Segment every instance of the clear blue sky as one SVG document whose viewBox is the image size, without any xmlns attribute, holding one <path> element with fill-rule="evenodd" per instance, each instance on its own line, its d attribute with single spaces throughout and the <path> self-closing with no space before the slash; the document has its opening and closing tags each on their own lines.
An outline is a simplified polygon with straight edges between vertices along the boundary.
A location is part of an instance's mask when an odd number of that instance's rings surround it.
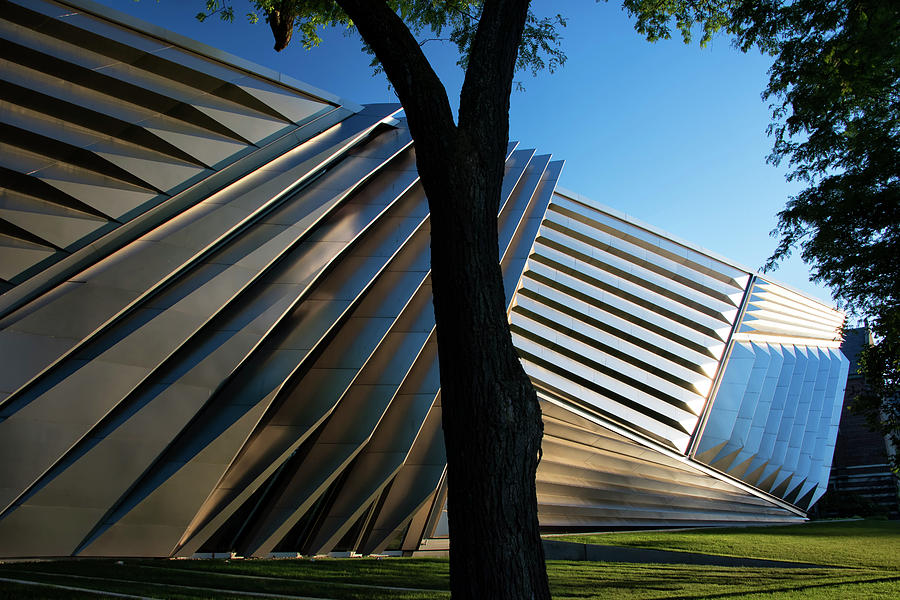
<svg viewBox="0 0 900 600">
<path fill-rule="evenodd" d="M 765 133 L 770 111 L 761 98 L 771 60 L 754 51 L 746 55 L 732 48 L 727 37 L 716 38 L 705 48 L 683 44 L 680 38 L 651 44 L 639 36 L 617 2 L 535 0 L 533 7 L 538 15 L 562 11 L 568 18 L 563 45 L 569 61 L 554 74 L 519 74 L 526 91 L 512 93 L 510 138 L 567 161 L 559 184 L 757 270 L 777 243 L 768 235 L 784 202 L 802 188 L 784 181 L 784 171 L 764 162 L 772 143 Z M 383 76 L 373 76 L 367 55 L 361 53 L 359 40 L 334 31 L 325 36 L 325 44 L 307 53 L 299 44 L 276 54 L 267 24 L 250 25 L 240 17 L 231 25 L 212 18 L 201 24 L 193 16 L 203 8 L 203 0 L 100 0 L 104 4 L 286 74 L 359 103 L 397 101 Z M 462 79 L 453 49 L 433 41 L 425 46 L 453 101 L 455 105 Z M 808 281 L 808 268 L 796 257 L 771 274 L 774 279 L 819 299 L 830 301 L 829 291 Z M 243 0 L 233 0 L 237 15 L 246 12 Z"/>
</svg>

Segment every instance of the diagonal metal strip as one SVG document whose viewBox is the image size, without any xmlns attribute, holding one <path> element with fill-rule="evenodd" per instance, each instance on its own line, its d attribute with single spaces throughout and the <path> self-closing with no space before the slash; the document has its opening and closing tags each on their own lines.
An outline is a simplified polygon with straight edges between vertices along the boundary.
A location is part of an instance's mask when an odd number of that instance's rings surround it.
<svg viewBox="0 0 900 600">
<path fill-rule="evenodd" d="M 258 533 L 249 542 L 245 552 L 257 556 L 267 555 L 326 489 L 350 463 L 370 440 L 383 419 L 388 408 L 398 395 L 420 393 L 423 385 L 428 385 L 428 381 L 418 381 L 412 368 L 429 335 L 428 331 L 392 333 L 393 328 L 403 329 L 421 319 L 430 306 L 430 287 L 420 286 L 339 399 L 306 457 L 286 482 L 283 492 L 271 500 L 255 527 Z M 388 383 L 398 377 L 402 378 L 399 383 Z M 369 384 L 367 380 L 386 383 Z"/>
<path fill-rule="evenodd" d="M 214 314 L 207 319 L 195 332 L 188 332 L 183 342 L 178 343 L 160 363 L 160 367 L 179 353 L 183 353 L 184 346 L 192 339 L 195 334 L 205 328 L 209 329 L 209 324 L 214 322 L 215 315 L 224 313 L 227 307 L 237 301 L 238 298 L 256 282 L 262 280 L 271 269 L 272 265 L 278 263 L 278 256 L 269 260 L 268 266 L 255 272 L 254 276 L 233 294 L 226 304 L 220 307 L 212 306 Z M 150 371 L 140 382 L 136 383 L 131 393 L 125 396 L 126 400 L 142 389 L 146 389 L 146 382 L 151 381 L 151 377 L 154 371 Z M 95 433 L 108 419 L 109 415 L 115 414 L 115 409 L 105 417 L 84 436 L 82 440 L 93 439 Z M 310 229 L 306 229 L 290 243 L 284 253 L 288 252 L 299 244 L 302 239 L 309 234 Z M 332 202 L 331 207 L 337 206 L 359 186 L 352 187 L 344 193 L 337 196 Z M 331 209 L 326 209 L 320 220 L 325 218 Z M 31 488 L 26 488 L 22 498 L 30 493 Z M 402 152 L 408 145 L 403 145 L 396 153 Z M 202 287 L 194 292 L 196 294 L 203 294 Z M 108 351 L 115 352 L 115 346 Z M 395 152 L 392 156 L 396 156 Z"/>
<path fill-rule="evenodd" d="M 513 197 L 512 190 L 518 186 L 526 170 L 527 162 L 533 154 L 533 151 L 513 152 L 507 170 L 507 179 L 503 189 L 507 189 L 506 199 L 501 214 L 506 215 L 517 212 L 510 199 Z M 297 493 L 297 497 L 305 499 L 304 506 L 308 506 L 314 501 L 317 494 L 301 493 Z M 289 522 L 295 522 L 305 510 L 304 508 L 294 512 L 288 519 Z M 277 536 L 271 538 L 268 544 L 270 546 L 278 541 Z M 286 526 L 281 526 L 277 531 L 286 531 Z M 324 492 L 324 487 L 320 486 L 318 493 Z M 265 552 L 265 548 L 260 550 L 255 550 L 256 553 Z M 517 165 L 524 160 L 525 162 L 520 166 Z M 183 554 L 184 549 L 180 550 Z M 340 410 L 340 404 L 337 409 Z"/>
<path fill-rule="evenodd" d="M 31 309 L 28 305 L 48 293 L 86 269 L 124 248 L 133 241 L 172 219 L 181 218 L 207 199 L 246 181 L 249 174 L 257 171 L 266 164 L 277 162 L 282 155 L 301 144 L 323 136 L 327 138 L 337 125 L 353 114 L 342 107 L 324 112 L 311 121 L 261 148 L 246 150 L 235 155 L 215 173 L 175 195 L 165 202 L 120 225 L 102 237 L 54 264 L 0 296 L 0 313 L 4 327 L 8 327 L 21 315 L 16 312 L 23 308 L 25 313 Z M 48 190 L 57 193 L 57 189 L 46 184 L 38 193 L 43 198 Z"/>
<path fill-rule="evenodd" d="M 430 382 L 430 378 L 436 378 L 437 368 L 437 345 L 432 332 L 410 370 L 411 374 L 424 372 L 429 374 L 418 388 L 405 393 L 401 391 L 393 398 L 380 422 L 352 465 L 343 484 L 306 551 L 310 554 L 323 554 L 331 551 L 366 508 L 374 502 L 407 460 L 411 448 L 425 423 L 425 418 L 436 400 L 440 381 Z"/>
<path fill-rule="evenodd" d="M 272 411 L 276 411 L 284 404 L 317 357 L 324 351 L 338 333 L 343 325 L 351 316 L 354 310 L 371 290 L 378 278 L 377 274 L 389 270 L 396 255 L 396 251 L 371 277 L 361 278 L 358 289 L 353 292 L 354 300 L 341 303 L 339 311 L 325 321 L 320 321 L 321 332 L 314 334 L 315 343 L 312 348 L 291 362 L 288 369 L 276 378 L 279 383 L 273 391 L 278 397 L 273 403 Z M 284 460 L 307 436 L 291 436 L 272 446 L 265 442 L 261 442 L 265 448 L 263 455 L 274 454 Z M 203 527 L 204 515 L 210 514 L 220 521 L 227 511 L 220 504 L 225 500 L 219 499 L 216 504 L 217 508 L 207 507 L 201 509 L 188 531 L 192 531 L 199 527 Z M 403 196 L 424 208 L 424 197 L 418 187 L 413 185 L 404 189 Z M 352 252 L 352 245 L 333 261 L 334 269 L 346 274 L 348 270 L 345 263 Z M 253 484 L 240 497 L 247 497 L 262 481 L 258 476 Z M 373 218 L 366 227 L 366 232 L 378 227 L 378 218 Z M 263 338 L 258 345 L 258 352 L 269 353 L 265 348 L 267 340 Z M 295 303 L 293 307 L 302 308 L 309 295 L 305 295 Z M 277 342 L 276 336 L 278 324 L 272 327 L 268 336 Z M 223 478 L 228 479 L 237 467 L 233 463 Z M 252 373 L 258 369 L 246 363 L 248 377 L 252 377 Z M 299 327 L 297 322 L 290 323 L 285 318 L 285 325 L 295 330 Z M 238 461 L 249 452 L 246 447 L 233 460 Z M 421 230 L 425 223 L 424 211 L 416 230 Z M 272 472 L 275 468 L 269 468 L 262 471 L 266 475 Z M 236 390 L 228 393 L 232 395 L 241 393 Z M 289 446 L 283 451 L 282 443 Z M 284 314 L 290 315 L 292 308 Z"/>
<path fill-rule="evenodd" d="M 510 280 L 517 281 L 521 275 L 521 268 L 510 270 L 511 261 L 503 261 L 520 252 L 519 243 L 530 231 L 526 224 L 530 221 L 534 230 L 540 221 L 536 216 L 544 213 L 561 166 L 561 162 L 553 168 L 550 183 L 543 178 L 548 169 L 548 160 L 530 153 L 528 164 L 504 201 L 499 215 L 500 255 L 501 265 L 506 267 L 503 272 L 509 290 Z M 407 465 L 405 461 L 414 452 L 411 446 L 404 460 L 404 465 L 391 473 L 393 479 L 399 478 L 417 482 L 418 490 L 412 493 L 412 502 L 401 496 L 400 485 L 397 490 L 390 489 L 379 508 L 379 513 L 374 516 L 372 526 L 363 539 L 361 547 L 368 552 L 381 545 L 389 535 L 419 507 L 426 496 L 432 494 L 437 483 L 433 476 L 439 477 L 444 469 L 430 469 L 431 475 L 418 476 L 430 472 L 427 467 Z M 429 435 L 417 436 L 414 443 L 432 449 L 424 451 L 424 456 L 443 456 L 443 447 L 439 432 L 431 429 Z M 415 430 L 422 433 L 425 422 L 439 423 L 440 406 L 433 404 Z M 373 487 L 381 488 L 384 482 L 377 482 Z M 530 248 L 533 235 L 525 244 Z M 511 294 L 507 294 L 507 301 L 511 304 Z"/>
<path fill-rule="evenodd" d="M 278 322 L 270 327 L 269 332 L 261 339 L 257 342 L 254 348 L 232 372 L 225 381 L 221 383 L 212 398 L 207 404 L 208 407 L 215 403 L 217 398 L 232 398 L 236 401 L 246 404 L 248 400 L 243 397 L 247 395 L 240 391 L 242 386 L 254 386 L 253 379 L 256 369 L 252 367 L 250 362 L 253 357 L 259 357 L 259 353 L 276 333 L 279 329 L 279 323 L 286 320 L 295 307 L 302 304 L 302 300 L 306 298 L 309 294 L 305 294 L 291 305 L 291 307 L 283 313 L 284 316 L 280 318 Z M 278 395 L 291 384 L 293 376 L 290 369 L 284 374 L 277 377 L 277 386 L 269 392 L 264 400 L 267 407 L 274 401 L 276 404 L 280 401 L 277 400 Z M 317 334 L 317 339 L 319 335 L 324 335 L 317 343 L 317 348 L 326 345 L 330 336 L 346 316 L 348 312 L 352 309 L 352 305 L 347 309 L 343 309 L 345 317 L 338 317 L 338 325 L 332 325 L 330 329 L 331 333 Z M 189 425 L 178 437 L 183 440 L 182 446 L 190 440 L 196 433 L 190 435 L 185 432 L 190 432 L 196 429 L 197 425 Z M 332 264 L 340 265 L 346 259 L 343 254 L 333 259 Z M 301 366 L 295 362 L 291 362 L 288 366 L 293 369 L 293 373 L 297 373 Z M 315 346 L 306 356 L 308 357 L 317 353 Z M 165 463 L 168 459 L 161 457 L 157 462 Z M 229 389 L 235 385 L 239 386 L 238 389 Z M 177 447 L 179 443 L 177 440 L 172 448 Z M 258 405 L 258 401 L 254 401 L 250 404 Z M 127 509 L 123 508 L 117 512 L 127 511 Z M 354 243 L 350 243 L 350 249 L 354 247 Z M 220 411 L 225 408 L 220 407 L 215 410 Z M 371 223 L 367 226 L 367 230 L 372 227 Z M 382 269 L 389 268 L 386 264 Z M 359 293 L 365 294 L 365 290 Z M 208 492 L 204 492 L 205 497 Z M 157 468 L 150 470 L 159 470 Z"/>
<path fill-rule="evenodd" d="M 228 228 L 192 255 L 189 259 L 178 265 L 112 315 L 107 318 L 88 335 L 55 360 L 41 371 L 33 375 L 5 400 L 0 405 L 0 410 L 8 411 L 8 406 L 55 368 L 64 360 L 84 348 L 92 341 L 115 325 L 137 307 L 156 294 L 244 232 L 249 227 L 260 221 L 311 181 L 321 170 L 338 161 L 351 147 L 365 138 L 386 116 L 376 114 L 369 118 L 359 117 L 362 126 L 352 132 L 349 138 L 343 138 L 339 144 L 320 151 L 322 144 L 321 136 L 307 142 L 313 150 L 319 150 L 300 171 L 302 175 L 282 191 L 264 202 Z M 332 129 L 353 127 L 349 122 L 355 118 L 351 118 Z"/>
<path fill-rule="evenodd" d="M 431 423 L 430 427 L 418 426 L 420 431 L 402 466 L 392 478 L 404 481 L 404 485 L 393 486 L 389 489 L 371 528 L 361 542 L 361 551 L 369 553 L 383 546 L 391 533 L 412 517 L 413 512 L 435 491 L 443 472 L 443 458 L 437 458 L 442 463 L 436 466 L 430 463 L 437 457 L 443 457 L 443 443 L 439 428 L 440 420 L 440 404 L 434 403 L 422 423 Z M 499 215 L 501 223 L 512 220 L 516 223 L 515 227 L 508 226 L 500 228 L 504 235 L 500 240 L 499 254 L 502 266 L 507 266 L 503 273 L 507 285 L 520 279 L 524 262 L 512 263 L 512 257 L 525 253 L 518 242 L 535 231 L 549 203 L 555 183 L 561 169 L 561 163 L 550 163 L 542 157 L 537 157 L 527 176 L 523 172 L 522 185 L 516 189 L 516 201 L 509 197 L 504 200 L 504 209 L 509 216 Z M 407 458 L 417 454 L 425 458 L 426 462 L 410 464 Z M 530 248 L 535 237 L 531 236 L 523 245 Z M 508 306 L 512 305 L 512 294 L 507 296 Z M 517 200 L 526 199 L 525 206 Z"/>
</svg>

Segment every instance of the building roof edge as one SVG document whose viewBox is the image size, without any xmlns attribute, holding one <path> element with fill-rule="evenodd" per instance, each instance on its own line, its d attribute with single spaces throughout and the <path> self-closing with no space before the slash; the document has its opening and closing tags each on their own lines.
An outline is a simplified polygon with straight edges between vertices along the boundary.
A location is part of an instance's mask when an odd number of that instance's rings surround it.
<svg viewBox="0 0 900 600">
<path fill-rule="evenodd" d="M 215 61 L 220 62 L 273 82 L 279 85 L 292 88 L 306 95 L 312 96 L 326 102 L 342 106 L 355 113 L 362 110 L 362 105 L 336 95 L 293 77 L 179 34 L 102 4 L 89 0 L 54 0 L 60 4 L 67 5 L 95 16 L 135 30 L 142 34 L 151 36 L 173 44 Z"/>
<path fill-rule="evenodd" d="M 555 192 L 570 199 L 599 209 L 627 223 L 668 239 L 691 250 L 702 254 L 733 268 L 744 271 L 817 303 L 847 317 L 845 312 L 836 307 L 834 303 L 824 301 L 767 275 L 699 245 L 679 237 L 668 231 L 645 222 L 619 210 L 592 199 L 584 195 L 557 185 Z"/>
</svg>

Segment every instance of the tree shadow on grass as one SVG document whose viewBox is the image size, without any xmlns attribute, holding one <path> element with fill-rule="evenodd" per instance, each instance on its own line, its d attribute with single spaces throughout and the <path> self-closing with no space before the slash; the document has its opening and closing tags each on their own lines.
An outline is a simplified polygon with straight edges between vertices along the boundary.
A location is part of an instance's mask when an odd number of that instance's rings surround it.
<svg viewBox="0 0 900 600">
<path fill-rule="evenodd" d="M 847 585 L 892 582 L 900 582 L 900 575 L 885 576 L 885 571 L 862 571 L 854 569 L 780 569 L 712 567 L 672 565 L 646 565 L 606 563 L 568 563 L 553 565 L 549 569 L 551 585 L 554 597 L 571 599 L 607 597 L 622 598 L 663 598 L 677 600 L 691 600 L 703 598 L 725 598 L 756 594 L 802 592 L 819 588 L 837 588 Z"/>
</svg>

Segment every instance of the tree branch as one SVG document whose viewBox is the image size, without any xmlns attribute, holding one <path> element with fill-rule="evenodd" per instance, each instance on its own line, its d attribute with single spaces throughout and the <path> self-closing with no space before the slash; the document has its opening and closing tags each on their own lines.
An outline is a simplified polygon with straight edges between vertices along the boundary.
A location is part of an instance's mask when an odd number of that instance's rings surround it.
<svg viewBox="0 0 900 600">
<path fill-rule="evenodd" d="M 434 37 L 436 38 L 426 38 L 419 41 L 419 46 L 421 47 L 425 45 L 426 43 L 434 41 L 439 41 L 444 42 L 451 41 L 450 38 Z"/>
<path fill-rule="evenodd" d="M 480 21 L 472 43 L 468 66 L 460 97 L 459 120 L 459 129 L 479 147 L 491 153 L 497 152 L 496 144 L 503 144 L 499 151 L 504 153 L 508 138 L 509 102 L 518 51 L 528 12 L 529 0 L 487 0 L 484 4 Z M 489 135 L 489 129 L 493 130 L 494 135 Z M 499 129 L 503 135 L 496 135 Z"/>
<path fill-rule="evenodd" d="M 392 11 L 386 2 L 375 0 L 335 0 L 352 20 L 360 34 L 378 58 L 404 107 L 412 136 L 416 141 L 421 143 L 445 145 L 455 140 L 456 130 L 446 90 L 429 63 L 417 41 L 398 15 Z"/>
</svg>

